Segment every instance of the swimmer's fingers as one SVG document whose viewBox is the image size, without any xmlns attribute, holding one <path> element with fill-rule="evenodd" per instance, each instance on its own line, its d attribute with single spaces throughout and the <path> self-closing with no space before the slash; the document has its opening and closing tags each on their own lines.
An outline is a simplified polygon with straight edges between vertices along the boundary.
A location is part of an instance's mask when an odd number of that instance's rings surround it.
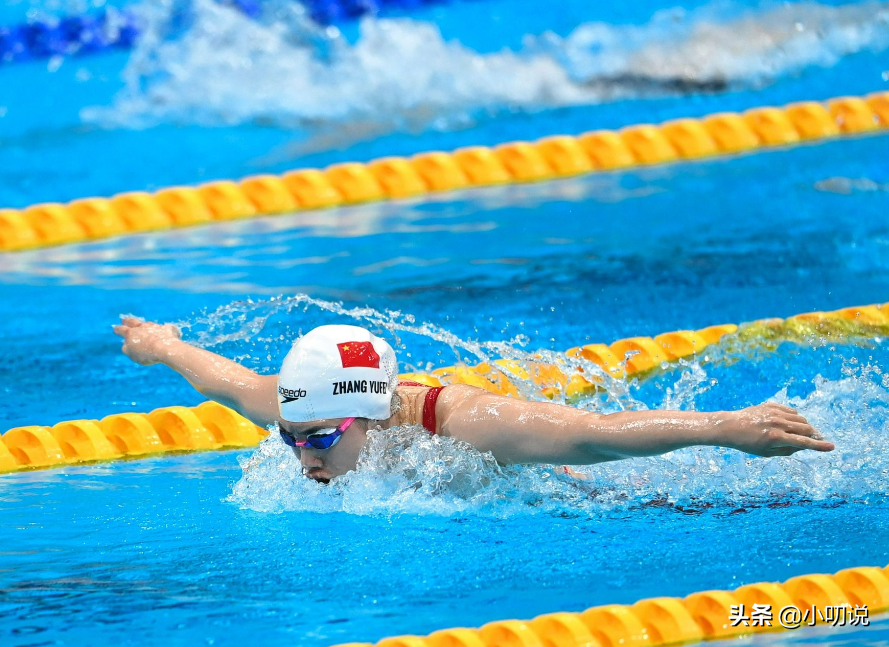
<svg viewBox="0 0 889 647">
<path fill-rule="evenodd" d="M 786 413 L 795 415 L 798 414 L 797 409 L 791 407 L 783 404 L 769 402 L 767 404 L 782 411 Z"/>
<path fill-rule="evenodd" d="M 774 447 L 776 449 L 785 447 L 790 448 L 807 449 L 822 452 L 826 452 L 831 451 L 835 448 L 834 444 L 827 441 L 821 440 L 798 434 L 783 432 L 779 434 L 778 441 Z"/>
<path fill-rule="evenodd" d="M 130 335 L 134 332 L 135 328 L 123 324 L 112 327 L 114 333 L 119 336 L 123 338 L 125 342 L 130 339 Z"/>
<path fill-rule="evenodd" d="M 134 328 L 121 324 L 122 325 L 113 326 L 112 328 L 114 333 L 123 339 L 125 344 L 133 338 Z"/>
<path fill-rule="evenodd" d="M 808 420 L 795 409 L 791 407 L 774 403 L 766 403 L 766 408 L 771 410 L 770 414 L 773 420 L 777 422 L 788 423 L 795 423 L 805 425 L 809 425 Z"/>
<path fill-rule="evenodd" d="M 803 416 L 798 414 L 792 414 L 788 413 L 784 415 L 784 419 L 790 422 L 798 423 L 808 425 L 809 423 L 807 419 Z"/>
<path fill-rule="evenodd" d="M 143 325 L 144 321 L 138 318 L 131 316 L 121 316 L 121 321 L 122 325 L 129 327 L 137 327 Z"/>
<path fill-rule="evenodd" d="M 789 407 L 785 404 L 779 404 L 776 402 L 764 402 L 762 406 L 772 409 L 778 409 L 778 411 L 782 411 L 785 413 L 795 414 L 800 413 L 792 407 Z"/>
<path fill-rule="evenodd" d="M 135 331 L 141 331 L 145 333 L 139 336 L 147 338 L 151 336 L 158 336 L 168 338 L 181 339 L 181 331 L 175 324 L 164 324 L 162 325 L 151 322 L 145 321 L 132 317 L 122 317 L 121 324 L 112 327 L 115 334 L 122 337 L 126 340 L 130 339 L 129 335 Z"/>
<path fill-rule="evenodd" d="M 813 438 L 817 440 L 823 440 L 821 433 L 806 421 L 798 422 L 800 421 L 791 420 L 785 422 L 782 426 L 783 430 L 789 433 Z"/>
</svg>

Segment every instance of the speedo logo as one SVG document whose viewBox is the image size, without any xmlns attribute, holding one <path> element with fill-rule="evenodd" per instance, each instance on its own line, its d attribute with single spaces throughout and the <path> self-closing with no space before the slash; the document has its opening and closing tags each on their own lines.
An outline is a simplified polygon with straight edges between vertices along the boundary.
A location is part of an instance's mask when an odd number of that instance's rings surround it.
<svg viewBox="0 0 889 647">
<path fill-rule="evenodd" d="M 308 396 L 306 390 L 302 389 L 298 389 L 294 390 L 281 387 L 277 388 L 279 393 L 283 398 L 281 404 L 287 403 L 299 400 L 300 398 Z"/>
<path fill-rule="evenodd" d="M 333 395 L 340 395 L 352 393 L 362 393 L 387 394 L 388 384 L 386 381 L 352 380 L 333 382 Z"/>
</svg>

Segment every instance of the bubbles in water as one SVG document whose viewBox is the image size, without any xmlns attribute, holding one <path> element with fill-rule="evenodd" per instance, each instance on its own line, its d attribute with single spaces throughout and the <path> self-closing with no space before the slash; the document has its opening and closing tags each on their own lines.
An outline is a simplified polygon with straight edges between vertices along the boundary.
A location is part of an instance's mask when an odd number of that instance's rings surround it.
<svg viewBox="0 0 889 647">
<path fill-rule="evenodd" d="M 455 41 L 446 41 L 435 25 L 407 19 L 362 21 L 358 41 L 350 45 L 335 28 L 322 29 L 311 22 L 298 2 L 269 3 L 262 18 L 254 21 L 231 7 L 213 0 L 194 0 L 184 21 L 181 3 L 165 0 L 140 6 L 149 28 L 132 54 L 124 74 L 126 87 L 111 106 L 84 109 L 84 120 L 111 126 L 140 126 L 163 122 L 226 124 L 253 122 L 319 130 L 335 123 L 337 135 L 359 140 L 396 129 L 446 128 L 469 123 L 485 114 L 506 110 L 528 110 L 595 103 L 622 97 L 681 92 L 720 91 L 733 86 L 759 85 L 812 65 L 832 66 L 841 56 L 864 50 L 883 51 L 889 44 L 889 4 L 875 1 L 835 7 L 808 2 L 742 10 L 720 3 L 690 12 L 671 10 L 655 14 L 649 23 L 639 26 L 586 22 L 565 38 L 550 33 L 527 37 L 523 50 L 481 54 Z"/>
<path fill-rule="evenodd" d="M 302 476 L 298 460 L 274 433 L 242 465 L 244 473 L 228 500 L 259 511 L 342 511 L 358 514 L 476 514 L 500 516 L 519 514 L 596 514 L 651 505 L 668 506 L 685 513 L 712 507 L 729 512 L 764 505 L 789 505 L 809 501 L 826 503 L 877 496 L 884 488 L 885 459 L 881 451 L 889 408 L 889 381 L 875 362 L 857 362 L 853 356 L 844 364 L 839 379 L 793 374 L 774 380 L 809 385 L 804 396 L 789 397 L 787 387 L 777 386 L 772 400 L 795 407 L 838 448 L 831 453 L 800 452 L 789 458 L 761 459 L 723 448 L 692 447 L 653 457 L 631 459 L 565 470 L 562 466 L 499 466 L 492 456 L 451 438 L 431 436 L 419 426 L 371 431 L 356 470 L 323 486 Z M 239 346 L 249 345 L 274 315 L 296 308 L 318 308 L 388 332 L 390 338 L 410 333 L 446 344 L 459 356 L 485 362 L 496 356 L 513 358 L 530 368 L 534 362 L 559 362 L 565 372 L 582 367 L 588 375 L 599 368 L 554 352 L 524 350 L 527 340 L 484 342 L 464 340 L 444 329 L 398 312 L 381 313 L 370 308 L 350 308 L 301 295 L 262 302 L 237 302 L 186 325 L 205 347 L 237 340 Z M 747 360 L 736 340 L 709 350 L 706 359 L 679 361 L 656 379 L 665 385 L 658 399 L 641 397 L 638 382 L 611 378 L 600 371 L 602 389 L 591 398 L 569 404 L 602 414 L 650 408 L 694 410 L 701 396 L 714 388 L 737 389 L 743 385 L 719 384 L 702 363 L 709 360 L 723 366 Z M 544 400 L 536 383 L 509 375 L 524 396 Z M 831 357 L 842 357 L 845 348 L 830 348 Z M 273 343 L 282 344 L 282 335 L 272 335 Z M 555 394 L 556 402 L 567 403 L 563 394 Z"/>
</svg>

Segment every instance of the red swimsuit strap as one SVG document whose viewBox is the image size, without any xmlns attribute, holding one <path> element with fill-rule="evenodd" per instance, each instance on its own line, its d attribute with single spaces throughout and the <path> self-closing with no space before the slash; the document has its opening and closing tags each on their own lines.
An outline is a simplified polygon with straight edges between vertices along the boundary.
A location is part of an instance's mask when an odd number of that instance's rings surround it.
<svg viewBox="0 0 889 647">
<path fill-rule="evenodd" d="M 437 422 L 435 408 L 439 396 L 444 387 L 430 387 L 421 383 L 412 381 L 400 381 L 398 386 L 418 386 L 427 387 L 427 391 L 425 397 L 423 411 L 423 426 L 433 435 L 437 433 Z"/>
<path fill-rule="evenodd" d="M 437 433 L 436 406 L 437 400 L 444 387 L 430 387 L 427 392 L 424 403 L 423 418 L 423 426 L 434 435 Z"/>
</svg>

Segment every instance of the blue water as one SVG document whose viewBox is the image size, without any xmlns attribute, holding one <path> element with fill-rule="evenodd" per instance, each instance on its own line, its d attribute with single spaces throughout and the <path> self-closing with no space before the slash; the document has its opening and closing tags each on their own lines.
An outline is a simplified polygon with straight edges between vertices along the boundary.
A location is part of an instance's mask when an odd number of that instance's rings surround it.
<svg viewBox="0 0 889 647">
<path fill-rule="evenodd" d="M 718 350 L 712 362 L 675 368 L 639 385 L 618 385 L 588 406 L 605 410 L 664 406 L 707 410 L 732 409 L 776 398 L 797 405 L 839 446 L 834 454 L 758 461 L 718 450 L 686 450 L 669 456 L 590 468 L 582 484 L 542 469 L 500 471 L 480 456 L 427 440 L 397 437 L 406 462 L 437 457 L 455 462 L 453 473 L 414 476 L 384 467 L 387 438 L 374 439 L 362 469 L 330 489 L 303 480 L 275 442 L 251 452 L 190 455 L 0 476 L 0 635 L 3 644 L 239 644 L 256 641 L 313 647 L 592 606 L 887 562 L 884 452 L 889 388 L 886 341 L 871 338 L 857 345 Z M 884 134 L 735 157 L 312 213 L 273 217 L 9 255 L 0 258 L 1 416 L 7 427 L 201 402 L 186 383 L 162 367 L 140 368 L 122 356 L 110 327 L 122 312 L 181 324 L 187 338 L 266 373 L 275 371 L 292 337 L 321 323 L 354 321 L 338 310 L 368 306 L 382 313 L 359 319 L 394 340 L 403 369 L 476 361 L 476 342 L 508 341 L 521 350 L 561 350 L 577 344 L 889 300 L 889 171 Z M 569 1 L 557 12 L 518 1 L 454 2 L 397 22 L 369 21 L 332 36 L 293 24 L 283 45 L 273 39 L 275 19 L 260 24 L 199 4 L 200 28 L 157 48 L 145 42 L 133 52 L 0 67 L 0 204 L 13 206 L 471 144 L 485 144 L 887 88 L 889 29 L 881 3 L 687 3 L 684 11 L 650 1 L 603 8 Z M 883 644 L 884 620 L 872 629 L 756 638 L 765 643 Z M 681 93 L 662 82 L 678 73 L 691 81 L 725 83 L 719 91 Z M 60 7 L 23 3 L 2 8 L 0 23 L 19 21 L 31 9 L 54 12 Z M 456 348 L 415 330 L 422 321 L 457 336 Z M 299 66 L 327 56 L 313 80 Z M 728 34 L 745 47 L 719 58 Z M 755 38 L 765 29 L 774 40 L 766 47 Z"/>
<path fill-rule="evenodd" d="M 681 595 L 707 588 L 732 588 L 746 583 L 889 561 L 889 549 L 883 540 L 889 519 L 880 489 L 885 465 L 874 420 L 884 420 L 889 393 L 862 376 L 846 378 L 819 354 L 790 352 L 774 361 L 745 363 L 711 371 L 720 383 L 699 403 L 705 407 L 733 404 L 740 392 L 757 400 L 816 365 L 834 381 L 829 395 L 809 396 L 802 410 L 820 417 L 845 456 L 810 456 L 791 461 L 746 461 L 736 453 L 707 450 L 592 469 L 593 482 L 579 485 L 544 472 L 499 475 L 488 470 L 489 483 L 468 494 L 447 487 L 434 495 L 392 475 L 364 474 L 337 494 L 295 476 L 271 472 L 241 485 L 231 502 L 232 483 L 242 476 L 233 452 L 182 456 L 5 476 L 0 483 L 4 567 L 0 607 L 6 644 L 194 643 L 241 644 L 260 632 L 269 644 L 321 645 L 459 625 L 477 625 L 495 618 L 518 617 L 658 595 Z M 865 350 L 841 348 L 827 356 L 870 357 L 885 365 L 885 348 Z M 758 373 L 763 383 L 732 378 Z M 842 412 L 853 402 L 862 410 Z M 862 413 L 879 406 L 882 413 Z"/>
<path fill-rule="evenodd" d="M 203 28 L 157 46 L 149 39 L 136 52 L 4 66 L 5 87 L 27 90 L 0 95 L 0 201 L 11 206 L 286 170 L 294 167 L 540 137 L 799 100 L 865 93 L 888 88 L 885 53 L 889 38 L 885 3 L 693 3 L 687 11 L 650 1 L 590 9 L 585 1 L 568 2 L 564 12 L 532 12 L 533 2 L 457 2 L 434 10 L 440 22 L 366 21 L 356 47 L 344 36 L 320 34 L 299 23 L 281 33 L 203 0 Z M 726 91 L 688 97 L 662 85 L 674 79 L 725 83 Z M 748 45 L 724 54 L 726 39 Z M 150 14 L 163 36 L 164 12 Z M 403 60 L 424 60 L 425 66 L 405 65 Z"/>
</svg>

